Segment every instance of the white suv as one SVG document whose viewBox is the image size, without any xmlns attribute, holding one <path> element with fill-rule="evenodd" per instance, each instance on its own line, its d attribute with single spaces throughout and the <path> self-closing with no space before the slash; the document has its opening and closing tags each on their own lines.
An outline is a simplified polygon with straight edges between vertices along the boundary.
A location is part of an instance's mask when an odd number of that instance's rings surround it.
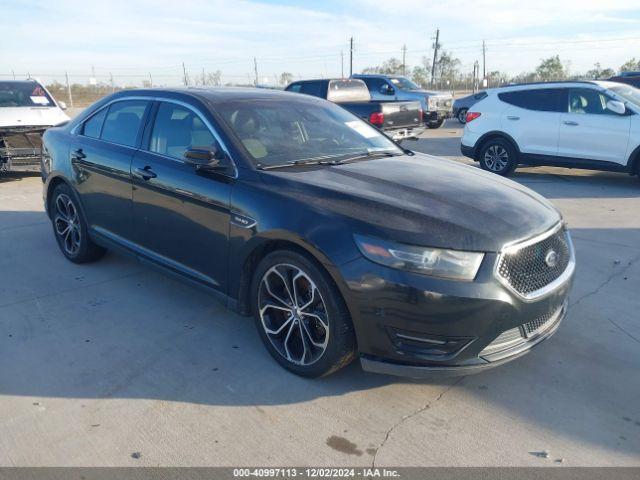
<svg viewBox="0 0 640 480">
<path fill-rule="evenodd" d="M 464 155 L 478 161 L 483 169 L 502 175 L 508 175 L 519 165 L 550 165 L 563 167 L 626 172 L 640 175 L 640 90 L 625 84 L 604 81 L 576 82 L 541 83 L 512 86 L 487 91 L 487 96 L 469 109 L 460 148 Z"/>
</svg>

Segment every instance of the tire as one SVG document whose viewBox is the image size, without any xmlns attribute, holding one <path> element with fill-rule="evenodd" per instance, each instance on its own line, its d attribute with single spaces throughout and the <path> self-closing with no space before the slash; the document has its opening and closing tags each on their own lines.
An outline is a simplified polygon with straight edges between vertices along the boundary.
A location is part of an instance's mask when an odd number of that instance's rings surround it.
<svg viewBox="0 0 640 480">
<path fill-rule="evenodd" d="M 517 168 L 517 152 L 513 145 L 507 140 L 500 138 L 495 138 L 487 141 L 482 147 L 478 157 L 481 168 L 487 171 L 503 176 L 508 176 Z"/>
<path fill-rule="evenodd" d="M 278 250 L 267 255 L 258 265 L 253 276 L 251 288 L 251 305 L 257 329 L 264 344 L 271 355 L 282 367 L 300 376 L 312 378 L 328 375 L 349 364 L 355 357 L 356 343 L 353 325 L 342 296 L 327 273 L 313 261 L 298 252 L 287 250 Z M 298 308 L 292 306 L 294 295 Z"/>
<path fill-rule="evenodd" d="M 458 111 L 457 118 L 460 124 L 466 124 L 466 116 L 468 109 L 464 108 Z"/>
<path fill-rule="evenodd" d="M 430 129 L 437 129 L 441 127 L 445 123 L 445 119 L 444 118 L 439 120 L 427 123 L 427 127 Z"/>
<path fill-rule="evenodd" d="M 54 188 L 50 202 L 50 212 L 54 234 L 59 247 L 64 256 L 71 261 L 78 264 L 96 261 L 104 255 L 106 250 L 93 242 L 88 235 L 87 223 L 83 215 L 75 192 L 66 183 L 61 183 Z"/>
</svg>

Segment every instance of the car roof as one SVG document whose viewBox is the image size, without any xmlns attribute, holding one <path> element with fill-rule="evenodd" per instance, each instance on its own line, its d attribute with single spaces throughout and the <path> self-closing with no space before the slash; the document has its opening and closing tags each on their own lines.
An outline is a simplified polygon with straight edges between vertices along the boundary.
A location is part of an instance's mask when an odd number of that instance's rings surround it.
<svg viewBox="0 0 640 480">
<path fill-rule="evenodd" d="M 508 85 L 487 89 L 487 91 L 500 92 L 544 88 L 563 88 L 574 86 L 578 87 L 593 86 L 607 88 L 609 87 L 603 84 L 615 85 L 615 82 L 611 82 L 582 80 L 569 80 L 565 81 L 541 82 L 533 82 Z"/>
<path fill-rule="evenodd" d="M 291 99 L 293 94 L 298 99 L 300 95 L 290 92 L 279 90 L 249 87 L 224 87 L 186 87 L 164 88 L 138 89 L 124 90 L 119 92 L 114 96 L 131 96 L 140 95 L 151 96 L 164 93 L 171 94 L 179 94 L 186 95 L 213 103 L 234 100 L 252 100 L 282 98 Z"/>
</svg>

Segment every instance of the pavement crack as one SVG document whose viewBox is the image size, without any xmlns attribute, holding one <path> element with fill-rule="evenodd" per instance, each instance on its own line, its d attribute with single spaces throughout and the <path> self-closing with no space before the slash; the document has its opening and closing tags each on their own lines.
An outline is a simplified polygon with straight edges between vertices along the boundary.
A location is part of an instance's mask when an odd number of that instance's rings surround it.
<svg viewBox="0 0 640 480">
<path fill-rule="evenodd" d="M 636 342 L 640 343 L 640 339 L 637 338 L 621 326 L 619 325 L 611 319 L 607 318 L 608 321 L 618 329 L 630 338 Z"/>
<path fill-rule="evenodd" d="M 626 273 L 640 258 L 640 254 L 628 262 L 622 269 L 615 271 L 611 272 L 604 281 L 593 290 L 581 296 L 575 301 L 570 305 L 572 309 L 579 304 L 584 300 L 597 294 L 615 278 Z"/>
<path fill-rule="evenodd" d="M 427 403 L 410 413 L 403 416 L 386 431 L 383 439 L 375 450 L 372 460 L 371 467 L 375 468 L 376 459 L 378 454 L 390 437 L 391 433 L 396 429 L 407 421 L 425 411 L 429 409 L 433 405 L 442 399 L 444 395 L 461 382 L 465 378 L 464 376 L 459 378 L 454 382 L 441 391 L 435 399 Z"/>
</svg>

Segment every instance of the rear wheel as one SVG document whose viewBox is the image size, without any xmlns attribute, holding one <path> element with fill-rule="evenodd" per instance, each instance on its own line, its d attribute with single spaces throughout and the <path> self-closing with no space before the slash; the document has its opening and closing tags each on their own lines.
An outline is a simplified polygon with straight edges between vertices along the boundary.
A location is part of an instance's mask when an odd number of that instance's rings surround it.
<svg viewBox="0 0 640 480">
<path fill-rule="evenodd" d="M 511 174 L 517 166 L 517 154 L 515 149 L 510 142 L 500 138 L 488 140 L 480 150 L 479 158 L 479 162 L 482 169 L 504 176 Z"/>
<path fill-rule="evenodd" d="M 428 122 L 427 125 L 427 127 L 431 129 L 435 129 L 439 128 L 444 124 L 445 120 L 444 118 L 432 122 Z"/>
<path fill-rule="evenodd" d="M 465 124 L 466 122 L 466 115 L 468 110 L 466 109 L 460 109 L 458 112 L 457 117 L 458 121 L 462 124 Z"/>
<path fill-rule="evenodd" d="M 97 260 L 105 254 L 105 249 L 95 244 L 90 238 L 88 234 L 87 224 L 84 218 L 75 194 L 67 184 L 61 183 L 54 188 L 51 201 L 50 212 L 55 236 L 60 249 L 65 257 L 75 263 L 85 263 Z"/>
<path fill-rule="evenodd" d="M 255 321 L 260 335 L 268 351 L 279 364 L 295 374 L 307 377 L 315 377 L 327 375 L 347 365 L 355 356 L 355 336 L 350 317 L 340 293 L 326 273 L 306 257 L 294 251 L 281 250 L 270 253 L 259 264 L 254 274 L 251 292 Z"/>
</svg>

